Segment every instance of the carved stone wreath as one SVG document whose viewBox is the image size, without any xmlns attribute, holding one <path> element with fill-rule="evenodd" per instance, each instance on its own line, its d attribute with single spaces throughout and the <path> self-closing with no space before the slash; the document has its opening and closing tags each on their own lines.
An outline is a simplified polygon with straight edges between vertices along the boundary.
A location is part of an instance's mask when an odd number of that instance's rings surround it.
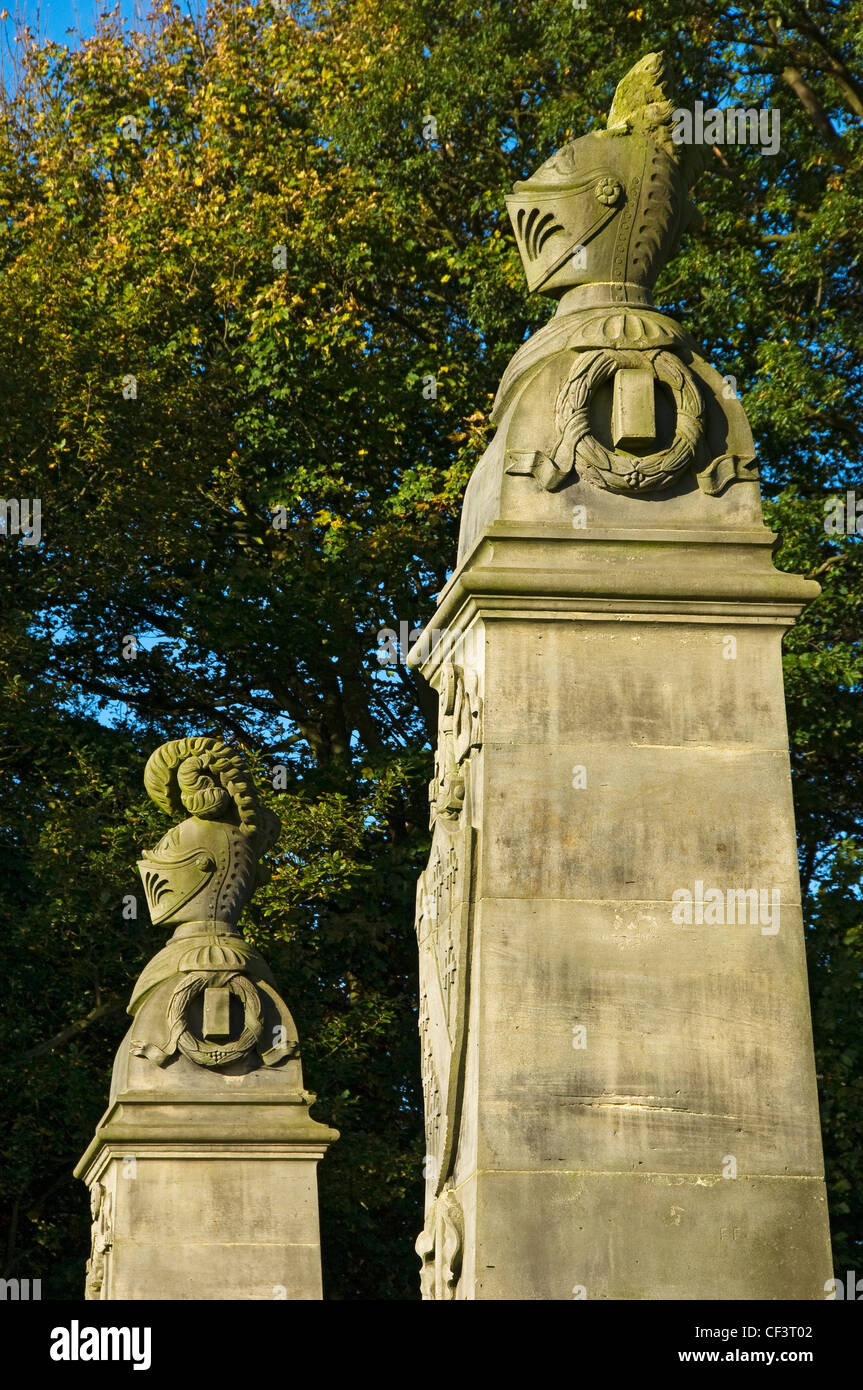
<svg viewBox="0 0 863 1390">
<path fill-rule="evenodd" d="M 133 1053 L 150 1057 L 161 1065 L 171 1057 L 177 1049 L 194 1062 L 207 1067 L 219 1067 L 240 1059 L 259 1045 L 263 1034 L 263 1015 L 260 994 L 254 983 L 245 974 L 207 971 L 185 973 L 172 993 L 166 1012 L 169 1036 L 163 1049 L 134 1039 L 131 1045 Z M 188 1025 L 188 1011 L 193 1000 L 210 986 L 225 987 L 240 999 L 244 1008 L 244 1028 L 236 1040 L 211 1042 L 195 1037 Z"/>
<path fill-rule="evenodd" d="M 703 435 L 703 401 L 694 377 L 676 356 L 665 350 L 650 352 L 601 349 L 580 354 L 556 401 L 556 424 L 561 434 L 551 459 L 561 485 L 576 464 L 591 481 L 604 488 L 619 493 L 645 492 L 667 487 L 694 463 L 697 447 Z M 674 400 L 677 415 L 674 439 L 670 447 L 642 457 L 605 447 L 591 433 L 590 402 L 596 391 L 619 370 L 630 367 L 651 369 L 657 379 L 669 388 Z"/>
<path fill-rule="evenodd" d="M 225 981 L 215 979 L 212 974 L 202 973 L 189 976 L 174 992 L 168 1010 L 168 1020 L 173 1032 L 175 1024 L 183 1025 L 176 1042 L 179 1049 L 192 1060 L 205 1066 L 220 1066 L 242 1057 L 259 1043 L 263 1030 L 263 1018 L 260 997 L 253 983 L 245 976 L 238 974 Z M 244 1007 L 244 1027 L 236 1041 L 213 1043 L 196 1038 L 186 1024 L 190 1002 L 202 991 L 215 983 L 224 983 L 231 993 L 239 997 Z"/>
</svg>

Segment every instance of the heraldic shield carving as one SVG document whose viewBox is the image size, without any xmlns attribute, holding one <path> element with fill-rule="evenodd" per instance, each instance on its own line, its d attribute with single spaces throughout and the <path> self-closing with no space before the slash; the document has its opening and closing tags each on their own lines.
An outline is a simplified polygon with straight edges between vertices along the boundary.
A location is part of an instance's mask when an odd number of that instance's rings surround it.
<svg viewBox="0 0 863 1390">
<path fill-rule="evenodd" d="M 416 925 L 419 949 L 419 1014 L 426 1135 L 426 1206 L 428 1215 L 450 1175 L 458 1129 L 464 1074 L 470 954 L 471 895 L 474 870 L 476 834 L 470 816 L 470 756 L 481 747 L 482 706 L 476 674 L 447 662 L 441 670 L 439 728 L 434 777 L 430 787 L 431 821 L 434 831 L 429 862 L 418 884 Z"/>
</svg>

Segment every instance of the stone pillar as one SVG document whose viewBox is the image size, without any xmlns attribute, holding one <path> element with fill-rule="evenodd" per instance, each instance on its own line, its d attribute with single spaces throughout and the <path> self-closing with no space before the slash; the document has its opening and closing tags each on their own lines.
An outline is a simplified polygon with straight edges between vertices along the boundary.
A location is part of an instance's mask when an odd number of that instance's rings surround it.
<svg viewBox="0 0 863 1390">
<path fill-rule="evenodd" d="M 93 1227 L 85 1295 L 92 1299 L 318 1299 L 322 1297 L 316 1166 L 337 1134 L 307 1113 L 314 1096 L 304 1090 L 296 1029 L 266 964 L 236 929 L 238 915 L 261 878 L 256 860 L 275 839 L 279 824 L 261 804 L 239 754 L 214 740 L 201 738 L 165 744 L 149 761 L 144 779 L 152 798 L 166 811 L 191 810 L 193 815 L 169 833 L 139 866 L 154 923 L 175 926 L 173 937 L 145 968 L 128 1005 L 134 1021 L 117 1054 L 108 1109 L 75 1172 L 90 1187 Z"/>
<path fill-rule="evenodd" d="M 822 1299 L 831 1268 L 808 997 L 781 663 L 781 636 L 819 586 L 773 567 L 774 536 L 763 525 L 749 429 L 739 402 L 679 328 L 651 307 L 650 276 L 633 253 L 679 219 L 680 171 L 666 148 L 639 134 L 637 109 L 612 137 L 577 140 L 517 190 L 510 212 L 526 266 L 531 208 L 552 211 L 563 235 L 545 267 L 562 296 L 556 318 L 520 350 L 504 377 L 493 417 L 499 429 L 467 488 L 458 566 L 410 659 L 440 693 L 439 739 L 431 794 L 433 837 L 430 861 L 419 885 L 420 1013 L 427 1142 L 427 1224 L 418 1241 L 424 1297 L 470 1299 Z M 586 236 L 582 168 L 590 170 L 594 198 L 615 196 L 620 214 Z M 662 56 L 650 54 L 635 71 L 656 81 L 651 104 L 665 98 Z M 644 372 L 655 377 L 655 412 L 646 398 Z M 590 253 L 567 265 L 564 241 Z"/>
</svg>

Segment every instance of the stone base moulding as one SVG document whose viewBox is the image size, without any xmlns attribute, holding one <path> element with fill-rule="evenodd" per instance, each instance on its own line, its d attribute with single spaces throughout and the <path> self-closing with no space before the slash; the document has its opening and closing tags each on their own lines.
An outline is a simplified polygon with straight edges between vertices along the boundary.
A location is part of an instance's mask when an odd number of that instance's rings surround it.
<svg viewBox="0 0 863 1390">
<path fill-rule="evenodd" d="M 169 741 L 153 751 L 144 770 L 144 785 L 158 809 L 175 818 L 185 815 L 138 863 L 153 925 L 171 929 L 170 939 L 148 962 L 134 986 L 128 1008 L 133 1022 L 116 1055 L 108 1108 L 75 1172 L 90 1188 L 92 1230 L 84 1296 L 92 1300 L 321 1300 L 322 1287 L 316 1165 L 339 1134 L 308 1115 L 315 1096 L 304 1087 L 297 1029 L 266 962 L 239 931 L 239 915 L 268 872 L 259 861 L 278 839 L 279 820 L 262 802 L 241 752 L 209 736 L 194 736 Z"/>
<path fill-rule="evenodd" d="M 93 1218 L 92 1252 L 87 1272 L 87 1298 L 104 1300 L 320 1300 L 322 1296 L 316 1167 L 336 1133 L 310 1119 L 305 1104 L 248 1102 L 239 1097 L 230 1103 L 156 1105 L 125 1100 L 110 1109 L 74 1173 L 90 1187 Z"/>
<path fill-rule="evenodd" d="M 431 856 L 417 895 L 421 1039 L 426 1120 L 426 1221 L 417 1243 L 424 1298 L 467 1300 L 820 1299 L 831 1270 L 782 679 L 781 638 L 818 586 L 772 567 L 773 535 L 761 526 L 723 537 L 681 529 L 664 534 L 572 534 L 497 522 L 486 529 L 442 592 L 436 616 L 408 657 L 440 694 L 439 744 L 430 800 L 434 828 Z M 752 920 L 678 919 L 679 894 L 735 893 L 764 888 L 767 915 Z"/>
</svg>

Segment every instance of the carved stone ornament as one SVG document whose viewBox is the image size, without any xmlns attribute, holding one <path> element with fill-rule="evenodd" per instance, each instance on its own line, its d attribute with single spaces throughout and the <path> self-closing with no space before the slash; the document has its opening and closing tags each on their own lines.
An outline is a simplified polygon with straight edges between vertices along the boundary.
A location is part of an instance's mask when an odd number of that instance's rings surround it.
<svg viewBox="0 0 863 1390">
<path fill-rule="evenodd" d="M 449 1175 L 458 1127 L 464 1075 L 470 948 L 471 892 L 474 869 L 476 833 L 470 821 L 470 758 L 482 745 L 482 705 L 476 673 L 445 662 L 439 675 L 439 727 L 434 778 L 430 786 L 431 821 L 434 831 L 429 861 L 418 885 L 416 925 L 419 950 L 419 1023 L 426 1134 L 426 1175 L 428 1200 L 441 1191 Z"/>
<path fill-rule="evenodd" d="M 503 377 L 491 417 L 496 426 L 507 420 L 506 473 L 531 477 L 550 492 L 581 476 L 602 489 L 631 495 L 668 490 L 693 469 L 702 490 L 715 496 L 733 481 L 754 479 L 751 435 L 735 392 L 700 358 L 686 332 L 655 308 L 651 295 L 659 273 L 673 255 L 684 231 L 698 216 L 687 195 L 705 160 L 701 148 L 672 141 L 671 69 L 663 53 L 651 53 L 634 66 L 618 86 L 605 129 L 569 142 L 528 179 L 516 184 L 506 202 L 530 290 L 560 299 L 556 316 L 518 350 Z M 529 446 L 520 444 L 518 413 L 510 410 L 544 366 L 560 353 L 567 356 L 550 441 L 538 447 L 534 417 L 527 408 Z"/>
<path fill-rule="evenodd" d="M 546 484 L 552 491 L 558 478 L 563 481 L 575 463 L 595 482 L 612 491 L 654 490 L 666 487 L 693 464 L 702 434 L 703 405 L 696 381 L 681 361 L 668 351 L 661 349 L 646 352 L 600 350 L 579 354 L 558 398 L 555 416 L 561 437 L 552 461 L 555 471 Z M 642 456 L 605 447 L 592 435 L 589 403 L 596 390 L 620 370 L 646 370 L 652 378 L 668 387 L 676 405 L 676 427 L 670 448 Z"/>
<path fill-rule="evenodd" d="M 261 802 L 241 754 L 218 740 L 203 737 L 174 740 L 157 749 L 146 765 L 144 782 L 152 801 L 169 815 L 191 813 L 138 862 L 153 924 L 176 928 L 169 944 L 148 963 L 137 982 L 128 1008 L 135 1020 L 130 1048 L 132 1053 L 165 1067 L 178 1052 L 202 1067 L 217 1068 L 236 1063 L 273 1065 L 296 1053 L 295 1029 L 266 963 L 243 938 L 237 925 L 241 911 L 265 877 L 257 861 L 278 838 L 279 821 Z"/>
<path fill-rule="evenodd" d="M 421 1260 L 420 1282 L 422 1299 L 450 1301 L 456 1298 L 459 1279 L 461 1274 L 464 1243 L 464 1219 L 462 1209 L 456 1194 L 452 1189 L 448 1189 L 430 1206 L 425 1227 L 416 1241 L 415 1248 Z"/>
<path fill-rule="evenodd" d="M 481 745 L 482 704 L 478 691 L 478 679 L 475 673 L 445 661 L 440 673 L 438 741 L 435 757 L 435 772 L 429 791 L 431 827 L 440 818 L 455 823 L 460 817 L 465 797 L 465 779 L 463 770 L 471 752 Z"/>
<path fill-rule="evenodd" d="M 91 1223 L 91 1254 L 86 1266 L 85 1300 L 95 1301 L 103 1299 L 106 1268 L 106 1258 L 113 1245 L 112 1197 L 101 1182 L 97 1181 L 92 1184 L 90 1191 Z"/>
</svg>

